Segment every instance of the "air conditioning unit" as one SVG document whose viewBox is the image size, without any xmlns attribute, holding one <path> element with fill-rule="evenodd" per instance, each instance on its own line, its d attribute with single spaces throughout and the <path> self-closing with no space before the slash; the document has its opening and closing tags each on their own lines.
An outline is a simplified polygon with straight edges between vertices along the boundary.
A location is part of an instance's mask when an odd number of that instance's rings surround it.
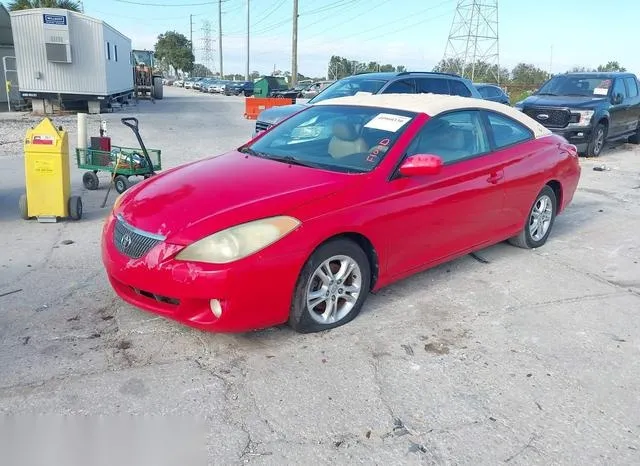
<svg viewBox="0 0 640 466">
<path fill-rule="evenodd" d="M 72 63 L 71 49 L 69 31 L 69 17 L 66 10 L 61 10 L 59 14 L 49 14 L 45 13 L 42 15 L 43 21 L 45 48 L 47 60 L 51 62 L 62 63 Z"/>
</svg>

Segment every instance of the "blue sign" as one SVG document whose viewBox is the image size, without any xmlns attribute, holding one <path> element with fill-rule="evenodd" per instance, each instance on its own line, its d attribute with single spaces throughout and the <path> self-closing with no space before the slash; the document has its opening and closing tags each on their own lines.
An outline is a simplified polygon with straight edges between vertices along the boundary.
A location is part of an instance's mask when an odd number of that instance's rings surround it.
<svg viewBox="0 0 640 466">
<path fill-rule="evenodd" d="M 59 25 L 62 26 L 67 25 L 67 20 L 66 16 L 62 15 L 44 14 L 43 15 L 43 20 L 45 24 Z"/>
</svg>

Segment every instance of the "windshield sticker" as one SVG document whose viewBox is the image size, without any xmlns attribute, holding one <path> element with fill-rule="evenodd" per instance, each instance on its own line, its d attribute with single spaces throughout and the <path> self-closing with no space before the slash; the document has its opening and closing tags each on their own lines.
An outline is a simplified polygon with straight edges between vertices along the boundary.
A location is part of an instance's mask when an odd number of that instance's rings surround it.
<svg viewBox="0 0 640 466">
<path fill-rule="evenodd" d="M 595 95 L 607 95 L 608 93 L 608 88 L 595 87 L 593 93 Z"/>
<path fill-rule="evenodd" d="M 383 139 L 382 139 L 370 153 L 366 160 L 372 163 L 377 161 L 377 158 L 380 153 L 380 152 L 385 151 L 388 149 L 388 145 L 390 144 L 390 140 L 387 138 Z"/>
<path fill-rule="evenodd" d="M 396 132 L 412 118 L 403 116 L 384 113 L 380 113 L 363 126 L 369 128 L 386 131 L 392 132 Z"/>
</svg>

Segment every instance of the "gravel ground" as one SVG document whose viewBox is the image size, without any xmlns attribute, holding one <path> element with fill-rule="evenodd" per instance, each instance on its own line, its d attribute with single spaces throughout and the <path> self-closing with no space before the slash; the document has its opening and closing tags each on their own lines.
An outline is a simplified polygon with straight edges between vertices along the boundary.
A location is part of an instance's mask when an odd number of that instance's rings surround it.
<svg viewBox="0 0 640 466">
<path fill-rule="evenodd" d="M 193 442 L 206 445 L 208 464 L 498 464 L 640 464 L 640 264 L 640 185 L 638 148 L 626 145 L 610 149 L 598 160 L 583 160 L 583 177 L 572 206 L 557 220 L 550 240 L 541 250 L 525 251 L 502 244 L 481 251 L 482 262 L 468 256 L 403 281 L 371 296 L 361 315 L 349 325 L 321 334 L 299 335 L 284 327 L 238 335 L 212 334 L 189 329 L 123 304 L 109 288 L 99 257 L 100 229 L 108 208 L 100 209 L 107 181 L 99 191 L 83 192 L 80 172 L 73 163 L 73 189 L 84 197 L 85 215 L 82 221 L 41 224 L 18 220 L 16 205 L 24 184 L 20 138 L 30 123 L 25 118 L 15 122 L 5 114 L 0 119 L 0 292 L 20 291 L 0 297 L 0 412 L 10 414 L 159 414 L 198 422 L 204 438 L 175 430 L 164 432 L 172 438 L 157 445 L 176 452 Z M 134 135 L 117 121 L 121 116 L 138 116 L 147 146 L 162 149 L 165 168 L 237 146 L 250 136 L 254 122 L 243 120 L 243 98 L 203 95 L 181 89 L 166 89 L 163 102 L 141 102 L 137 108 L 90 118 L 93 133 L 103 117 L 115 144 L 135 145 Z M 50 437 L 51 427 L 29 430 L 30 445 Z M 75 118 L 55 118 L 70 130 L 70 144 L 75 145 Z M 8 454 L 26 451 L 18 441 L 0 447 Z M 111 449 L 128 452 L 124 442 L 114 443 Z M 611 170 L 593 171 L 594 166 L 604 163 Z M 203 464 L 183 458 L 179 464 Z"/>
</svg>

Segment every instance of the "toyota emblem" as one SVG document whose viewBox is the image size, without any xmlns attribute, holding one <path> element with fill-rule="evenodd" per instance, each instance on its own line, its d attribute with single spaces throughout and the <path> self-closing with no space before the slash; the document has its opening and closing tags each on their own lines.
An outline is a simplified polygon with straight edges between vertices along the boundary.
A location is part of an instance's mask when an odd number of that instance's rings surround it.
<svg viewBox="0 0 640 466">
<path fill-rule="evenodd" d="M 120 242 L 120 244 L 123 250 L 125 250 L 129 248 L 132 242 L 132 238 L 128 234 L 124 234 L 121 239 Z"/>
</svg>

